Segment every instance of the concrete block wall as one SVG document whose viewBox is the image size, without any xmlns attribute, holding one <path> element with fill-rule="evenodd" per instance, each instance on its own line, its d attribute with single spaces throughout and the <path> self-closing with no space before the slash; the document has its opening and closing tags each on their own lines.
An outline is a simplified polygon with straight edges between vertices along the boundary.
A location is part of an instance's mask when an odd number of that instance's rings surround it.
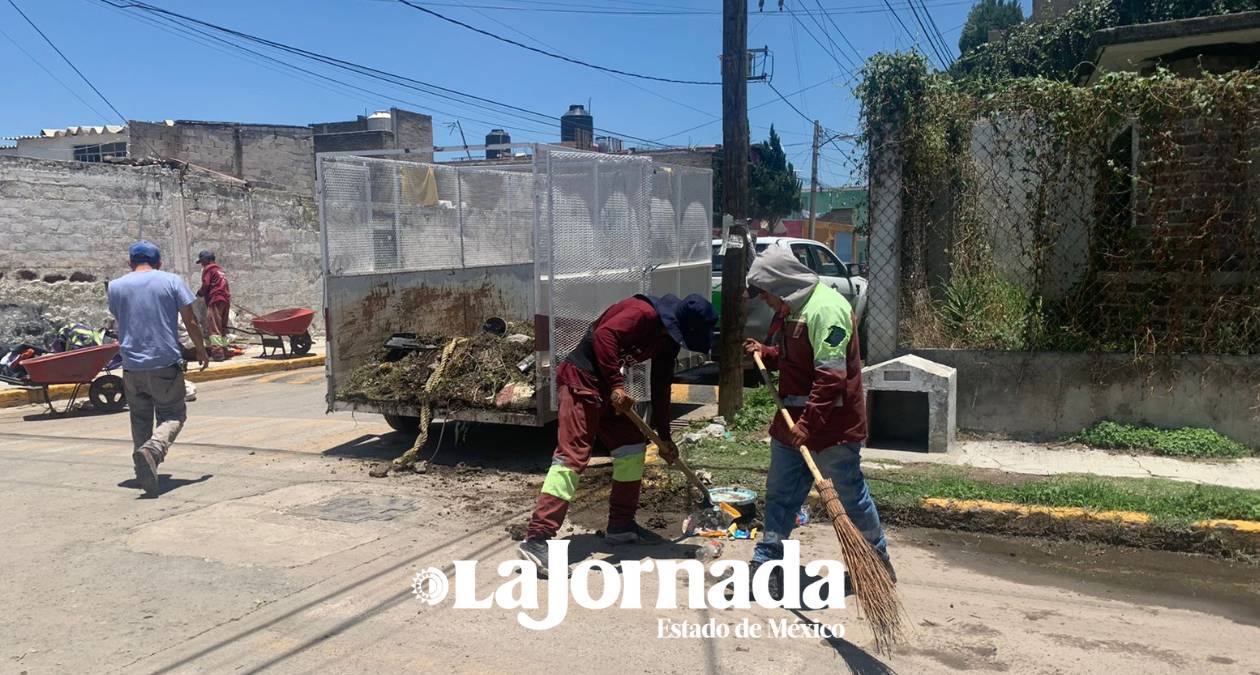
<svg viewBox="0 0 1260 675">
<path fill-rule="evenodd" d="M 260 187 L 288 190 L 310 195 L 314 190 L 314 145 L 312 133 L 308 127 L 190 122 L 180 121 L 173 125 L 129 121 L 133 156 L 155 156 L 177 158 L 188 163 L 249 181 Z"/>
<path fill-rule="evenodd" d="M 247 187 L 230 180 L 179 172 L 159 167 L 137 167 L 0 157 L 0 263 L 0 344 L 24 340 L 38 343 L 69 321 L 103 325 L 109 320 L 104 282 L 127 273 L 126 247 L 139 238 L 151 239 L 163 249 L 165 270 L 183 275 L 194 291 L 200 283 L 200 268 L 192 262 L 198 249 L 213 248 L 229 276 L 235 302 L 259 313 L 294 306 L 318 309 L 323 305 L 317 209 L 312 198 L 292 193 Z M 322 333 L 322 322 L 317 319 L 314 329 Z"/>
</svg>

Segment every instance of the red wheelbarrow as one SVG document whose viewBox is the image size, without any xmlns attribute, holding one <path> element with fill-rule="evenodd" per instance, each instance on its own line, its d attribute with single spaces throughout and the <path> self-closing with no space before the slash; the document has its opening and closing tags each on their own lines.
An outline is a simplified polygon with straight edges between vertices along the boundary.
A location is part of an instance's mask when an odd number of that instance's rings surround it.
<svg viewBox="0 0 1260 675">
<path fill-rule="evenodd" d="M 99 374 L 117 354 L 120 346 L 116 343 L 102 345 L 49 354 L 19 361 L 27 374 L 27 378 L 0 378 L 5 382 L 29 389 L 41 389 L 49 412 L 53 414 L 64 414 L 72 409 L 84 385 L 88 386 L 88 398 L 98 410 L 112 412 L 120 410 L 126 405 L 122 378 L 111 373 Z M 68 403 L 60 412 L 55 409 L 49 391 L 49 385 L 70 384 L 75 385 Z"/>
<path fill-rule="evenodd" d="M 260 336 L 262 343 L 264 356 L 274 355 L 277 351 L 282 355 L 291 355 L 301 356 L 309 353 L 313 344 L 309 329 L 315 315 L 314 310 L 302 308 L 288 308 L 256 316 L 251 321 L 254 331 L 244 330 L 243 332 Z M 285 340 L 287 336 L 289 344 L 289 352 L 285 351 Z"/>
</svg>

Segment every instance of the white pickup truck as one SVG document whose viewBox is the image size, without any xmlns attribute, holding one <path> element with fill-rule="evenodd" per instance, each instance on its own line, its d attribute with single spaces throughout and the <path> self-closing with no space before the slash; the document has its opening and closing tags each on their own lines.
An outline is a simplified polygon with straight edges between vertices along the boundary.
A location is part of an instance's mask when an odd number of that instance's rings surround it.
<svg viewBox="0 0 1260 675">
<path fill-rule="evenodd" d="M 804 264 L 819 275 L 821 281 L 843 294 L 853 307 L 859 326 L 859 339 L 861 343 L 863 319 L 865 315 L 868 283 L 864 277 L 850 275 L 850 267 L 844 263 L 829 249 L 819 242 L 807 239 L 787 237 L 759 237 L 755 243 L 755 250 L 758 255 L 771 246 L 780 247 L 788 251 Z M 771 309 L 761 300 L 751 300 L 748 305 L 748 316 L 745 328 L 745 336 L 765 341 L 772 317 Z M 712 280 L 712 296 L 715 307 L 721 307 L 721 281 L 724 258 L 720 255 L 722 241 L 713 239 Z"/>
</svg>

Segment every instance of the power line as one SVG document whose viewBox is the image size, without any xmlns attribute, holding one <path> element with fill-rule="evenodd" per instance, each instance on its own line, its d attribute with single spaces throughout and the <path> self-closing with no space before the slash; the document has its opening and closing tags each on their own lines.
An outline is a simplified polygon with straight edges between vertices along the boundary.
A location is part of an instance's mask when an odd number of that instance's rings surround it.
<svg viewBox="0 0 1260 675">
<path fill-rule="evenodd" d="M 774 85 L 767 80 L 767 84 L 772 91 L 784 102 L 807 122 L 812 125 L 814 124 L 814 120 L 811 119 L 801 111 L 786 97 L 773 86 Z"/>
<path fill-rule="evenodd" d="M 133 9 L 178 20 L 185 25 L 194 24 L 217 32 L 364 76 L 461 104 L 479 108 L 498 114 L 507 114 L 523 119 L 520 115 L 503 112 L 509 110 L 524 113 L 539 119 L 528 119 L 536 123 L 541 120 L 551 124 L 558 120 L 555 116 L 468 93 L 315 52 L 215 24 L 142 2 L 119 2 L 115 0 L 97 0 L 118 9 Z M 604 128 L 595 128 L 608 134 L 655 145 L 664 145 L 657 142 Z M 333 80 L 328 76 L 312 71 L 306 71 L 325 79 Z M 226 42 L 236 48 L 243 49 L 240 45 L 230 42 Z M 498 106 L 492 109 L 483 104 Z"/>
<path fill-rule="evenodd" d="M 825 12 L 820 0 L 815 0 L 815 4 L 817 4 L 821 13 L 825 16 L 836 32 L 846 44 L 857 59 L 859 63 L 864 60 L 862 56 L 857 50 L 853 44 L 841 30 L 832 17 Z"/>
<path fill-rule="evenodd" d="M 823 44 L 811 30 L 801 21 L 799 17 L 793 14 L 793 19 L 801 28 L 824 52 L 828 54 L 835 63 L 838 68 L 845 69 L 846 67 L 851 69 L 854 67 L 851 63 L 847 66 L 841 63 L 834 53 Z"/>
<path fill-rule="evenodd" d="M 659 137 L 653 142 L 658 142 L 662 140 L 687 133 L 694 130 L 720 122 L 720 119 L 707 121 L 664 136 Z M 831 83 L 838 79 L 838 76 L 833 76 L 790 93 L 789 96 L 794 96 L 823 85 Z M 778 99 L 771 99 L 762 103 L 748 107 L 749 111 L 763 108 L 776 102 Z"/>
<path fill-rule="evenodd" d="M 674 104 L 715 118 L 720 117 L 709 112 L 695 107 L 655 91 L 623 76 L 607 73 L 608 76 L 651 95 Z M 537 43 L 563 54 L 561 50 L 550 44 L 538 38 L 496 18 L 480 11 L 472 6 L 460 2 L 458 4 L 499 25 Z"/>
<path fill-rule="evenodd" d="M 33 55 L 24 48 L 16 40 L 1 29 L 0 34 L 3 36 L 37 66 L 41 69 L 51 78 L 103 120 L 108 119 L 108 115 L 102 113 L 94 106 L 85 99 L 76 91 L 68 85 Z"/>
<path fill-rule="evenodd" d="M 556 59 L 593 69 L 640 79 L 680 84 L 701 85 L 721 85 L 720 81 L 709 81 L 687 80 L 648 75 L 602 66 L 531 46 L 511 39 L 503 37 L 442 14 L 414 3 L 409 0 L 396 0 L 400 4 L 493 39 L 533 52 Z"/>
<path fill-rule="evenodd" d="M 812 13 L 807 11 L 807 14 L 834 49 L 836 51 L 843 55 L 846 62 L 850 68 L 856 68 L 861 61 L 860 57 L 857 61 L 852 60 L 839 46 L 834 40 L 826 29 L 819 17 Z"/>
<path fill-rule="evenodd" d="M 498 121 L 491 121 L 454 113 L 425 104 L 372 90 L 296 65 L 236 43 L 192 26 L 183 25 L 171 17 L 159 16 L 153 19 L 140 14 L 132 17 L 166 32 L 178 33 L 193 41 L 221 52 L 228 53 L 220 47 L 214 46 L 216 42 L 248 55 L 252 55 L 255 59 L 237 55 L 241 58 L 268 67 L 267 63 L 273 63 L 295 72 L 295 77 L 332 91 L 336 90 L 325 83 L 331 83 L 341 88 L 371 95 L 376 98 L 388 100 L 455 118 L 531 133 L 549 133 L 533 128 L 516 126 Z M 277 68 L 269 67 L 272 71 L 281 72 Z M 484 109 L 493 112 L 498 112 L 488 108 Z M 451 98 L 451 102 L 460 103 Z"/>
<path fill-rule="evenodd" d="M 949 61 L 949 63 L 952 67 L 954 59 L 952 51 L 941 32 L 931 13 L 923 0 L 918 0 L 920 6 L 930 27 L 933 31 L 937 41 Z"/>
<path fill-rule="evenodd" d="M 933 37 L 931 33 L 925 25 L 917 9 L 913 0 L 910 0 L 910 9 L 916 22 L 922 31 L 924 36 L 927 41 L 930 48 L 937 58 L 943 69 L 949 67 L 949 61 L 943 55 Z"/>
<path fill-rule="evenodd" d="M 623 8 L 612 8 L 587 5 L 574 5 L 566 3 L 523 3 L 527 6 L 514 6 L 498 4 L 466 4 L 454 2 L 425 2 L 430 6 L 471 8 L 499 11 L 640 17 L 699 17 L 720 15 L 722 11 L 700 9 L 652 10 Z M 842 8 L 827 8 L 819 13 L 829 16 L 839 16 L 886 13 L 889 9 L 881 4 L 852 5 Z M 806 14 L 811 11 L 785 9 L 780 11 L 748 12 L 763 17 Z M 972 4 L 973 0 L 950 0 L 932 3 L 931 7 L 946 7 Z M 529 6 L 530 4 L 547 5 L 561 4 L 561 7 L 538 6 Z M 379 2 L 394 2 L 397 0 L 373 0 Z M 906 9 L 909 5 L 899 5 L 899 9 Z"/>
<path fill-rule="evenodd" d="M 913 42 L 917 43 L 917 39 L 913 33 L 902 19 L 899 13 L 894 9 L 889 0 L 883 0 L 883 3 L 907 35 Z"/>
<path fill-rule="evenodd" d="M 126 118 L 109 100 L 74 64 L 21 9 L 14 0 L 8 0 L 9 3 L 44 40 L 71 68 L 109 107 L 125 124 L 127 122 Z"/>
</svg>

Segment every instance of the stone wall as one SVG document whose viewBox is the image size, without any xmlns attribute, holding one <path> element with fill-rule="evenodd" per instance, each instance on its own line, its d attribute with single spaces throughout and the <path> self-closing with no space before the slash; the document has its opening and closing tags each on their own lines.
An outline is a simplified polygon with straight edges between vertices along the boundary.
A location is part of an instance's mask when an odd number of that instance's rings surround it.
<svg viewBox="0 0 1260 675">
<path fill-rule="evenodd" d="M 200 268 L 193 262 L 198 249 L 213 249 L 229 277 L 235 303 L 259 313 L 289 307 L 321 308 L 322 286 L 317 208 L 309 196 L 246 186 L 231 180 L 193 171 L 181 177 L 180 172 L 156 166 L 137 167 L 0 157 L 0 263 L 0 344 L 22 340 L 40 342 L 64 323 L 75 321 L 100 326 L 108 322 L 104 283 L 127 272 L 126 247 L 139 238 L 151 239 L 163 249 L 165 270 L 181 274 L 195 291 L 200 282 Z M 318 319 L 312 330 L 322 333 L 322 322 Z"/>
</svg>

